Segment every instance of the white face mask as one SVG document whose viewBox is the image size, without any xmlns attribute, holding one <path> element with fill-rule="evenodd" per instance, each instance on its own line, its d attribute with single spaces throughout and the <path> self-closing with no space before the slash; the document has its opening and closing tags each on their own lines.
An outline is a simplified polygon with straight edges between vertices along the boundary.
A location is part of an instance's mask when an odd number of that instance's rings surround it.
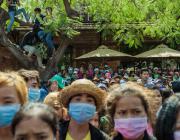
<svg viewBox="0 0 180 140">
<path fill-rule="evenodd" d="M 174 134 L 174 140 L 180 140 L 180 129 L 179 131 L 175 131 Z"/>
</svg>

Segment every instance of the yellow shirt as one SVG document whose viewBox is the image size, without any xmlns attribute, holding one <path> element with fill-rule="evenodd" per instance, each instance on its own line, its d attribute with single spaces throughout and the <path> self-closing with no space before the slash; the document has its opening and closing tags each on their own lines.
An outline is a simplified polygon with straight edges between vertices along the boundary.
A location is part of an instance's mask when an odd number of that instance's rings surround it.
<svg viewBox="0 0 180 140">
<path fill-rule="evenodd" d="M 90 130 L 85 137 L 85 138 L 82 139 L 84 140 L 91 140 Z M 70 135 L 68 131 L 67 133 L 66 138 L 66 140 L 74 140 Z"/>
</svg>

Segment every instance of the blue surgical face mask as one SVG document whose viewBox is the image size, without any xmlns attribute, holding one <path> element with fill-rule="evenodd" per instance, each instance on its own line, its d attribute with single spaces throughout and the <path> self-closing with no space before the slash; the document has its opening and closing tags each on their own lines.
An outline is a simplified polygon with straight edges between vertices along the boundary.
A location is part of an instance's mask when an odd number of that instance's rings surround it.
<svg viewBox="0 0 180 140">
<path fill-rule="evenodd" d="M 96 110 L 96 107 L 94 105 L 86 103 L 70 103 L 69 108 L 69 114 L 72 118 L 73 119 L 78 123 L 81 124 L 88 122 L 95 114 Z"/>
<path fill-rule="evenodd" d="M 174 134 L 174 140 L 180 140 L 180 131 L 175 131 Z"/>
<path fill-rule="evenodd" d="M 19 110 L 20 108 L 20 104 L 13 104 L 9 105 L 0 105 L 0 128 L 10 126 L 15 115 Z"/>
<path fill-rule="evenodd" d="M 40 98 L 40 90 L 35 88 L 29 88 L 28 97 L 29 102 L 38 102 Z"/>
</svg>

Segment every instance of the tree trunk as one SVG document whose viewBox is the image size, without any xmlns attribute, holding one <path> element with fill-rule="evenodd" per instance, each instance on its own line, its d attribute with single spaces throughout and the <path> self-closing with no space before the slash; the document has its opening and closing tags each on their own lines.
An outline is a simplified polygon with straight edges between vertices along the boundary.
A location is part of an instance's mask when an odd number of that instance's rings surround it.
<svg viewBox="0 0 180 140">
<path fill-rule="evenodd" d="M 57 65 L 59 61 L 62 57 L 66 49 L 70 43 L 70 40 L 68 38 L 64 38 L 61 40 L 60 47 L 58 47 L 57 51 L 54 53 L 53 58 L 49 61 L 48 62 L 46 69 L 42 71 L 40 76 L 42 80 L 47 81 L 50 77 L 50 75 L 54 72 L 52 71 L 57 70 Z"/>
<path fill-rule="evenodd" d="M 73 18 L 80 16 L 79 15 L 79 13 L 73 9 L 71 8 L 69 0 L 63 0 L 66 12 L 68 17 Z"/>
</svg>

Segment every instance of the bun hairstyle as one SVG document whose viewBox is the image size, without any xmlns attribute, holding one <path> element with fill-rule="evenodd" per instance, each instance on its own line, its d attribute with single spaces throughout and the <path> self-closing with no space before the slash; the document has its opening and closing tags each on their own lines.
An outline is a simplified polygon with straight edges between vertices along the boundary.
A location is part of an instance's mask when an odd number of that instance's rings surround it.
<svg viewBox="0 0 180 140">
<path fill-rule="evenodd" d="M 52 130 L 54 134 L 55 137 L 56 135 L 56 133 L 58 129 L 58 120 L 55 113 L 54 109 L 50 107 L 47 105 L 39 103 L 27 103 L 29 104 L 25 104 L 15 116 L 12 123 L 12 134 L 15 135 L 16 130 L 16 126 L 25 118 L 31 118 L 35 117 L 40 119 L 44 122 L 47 123 Z"/>
</svg>

